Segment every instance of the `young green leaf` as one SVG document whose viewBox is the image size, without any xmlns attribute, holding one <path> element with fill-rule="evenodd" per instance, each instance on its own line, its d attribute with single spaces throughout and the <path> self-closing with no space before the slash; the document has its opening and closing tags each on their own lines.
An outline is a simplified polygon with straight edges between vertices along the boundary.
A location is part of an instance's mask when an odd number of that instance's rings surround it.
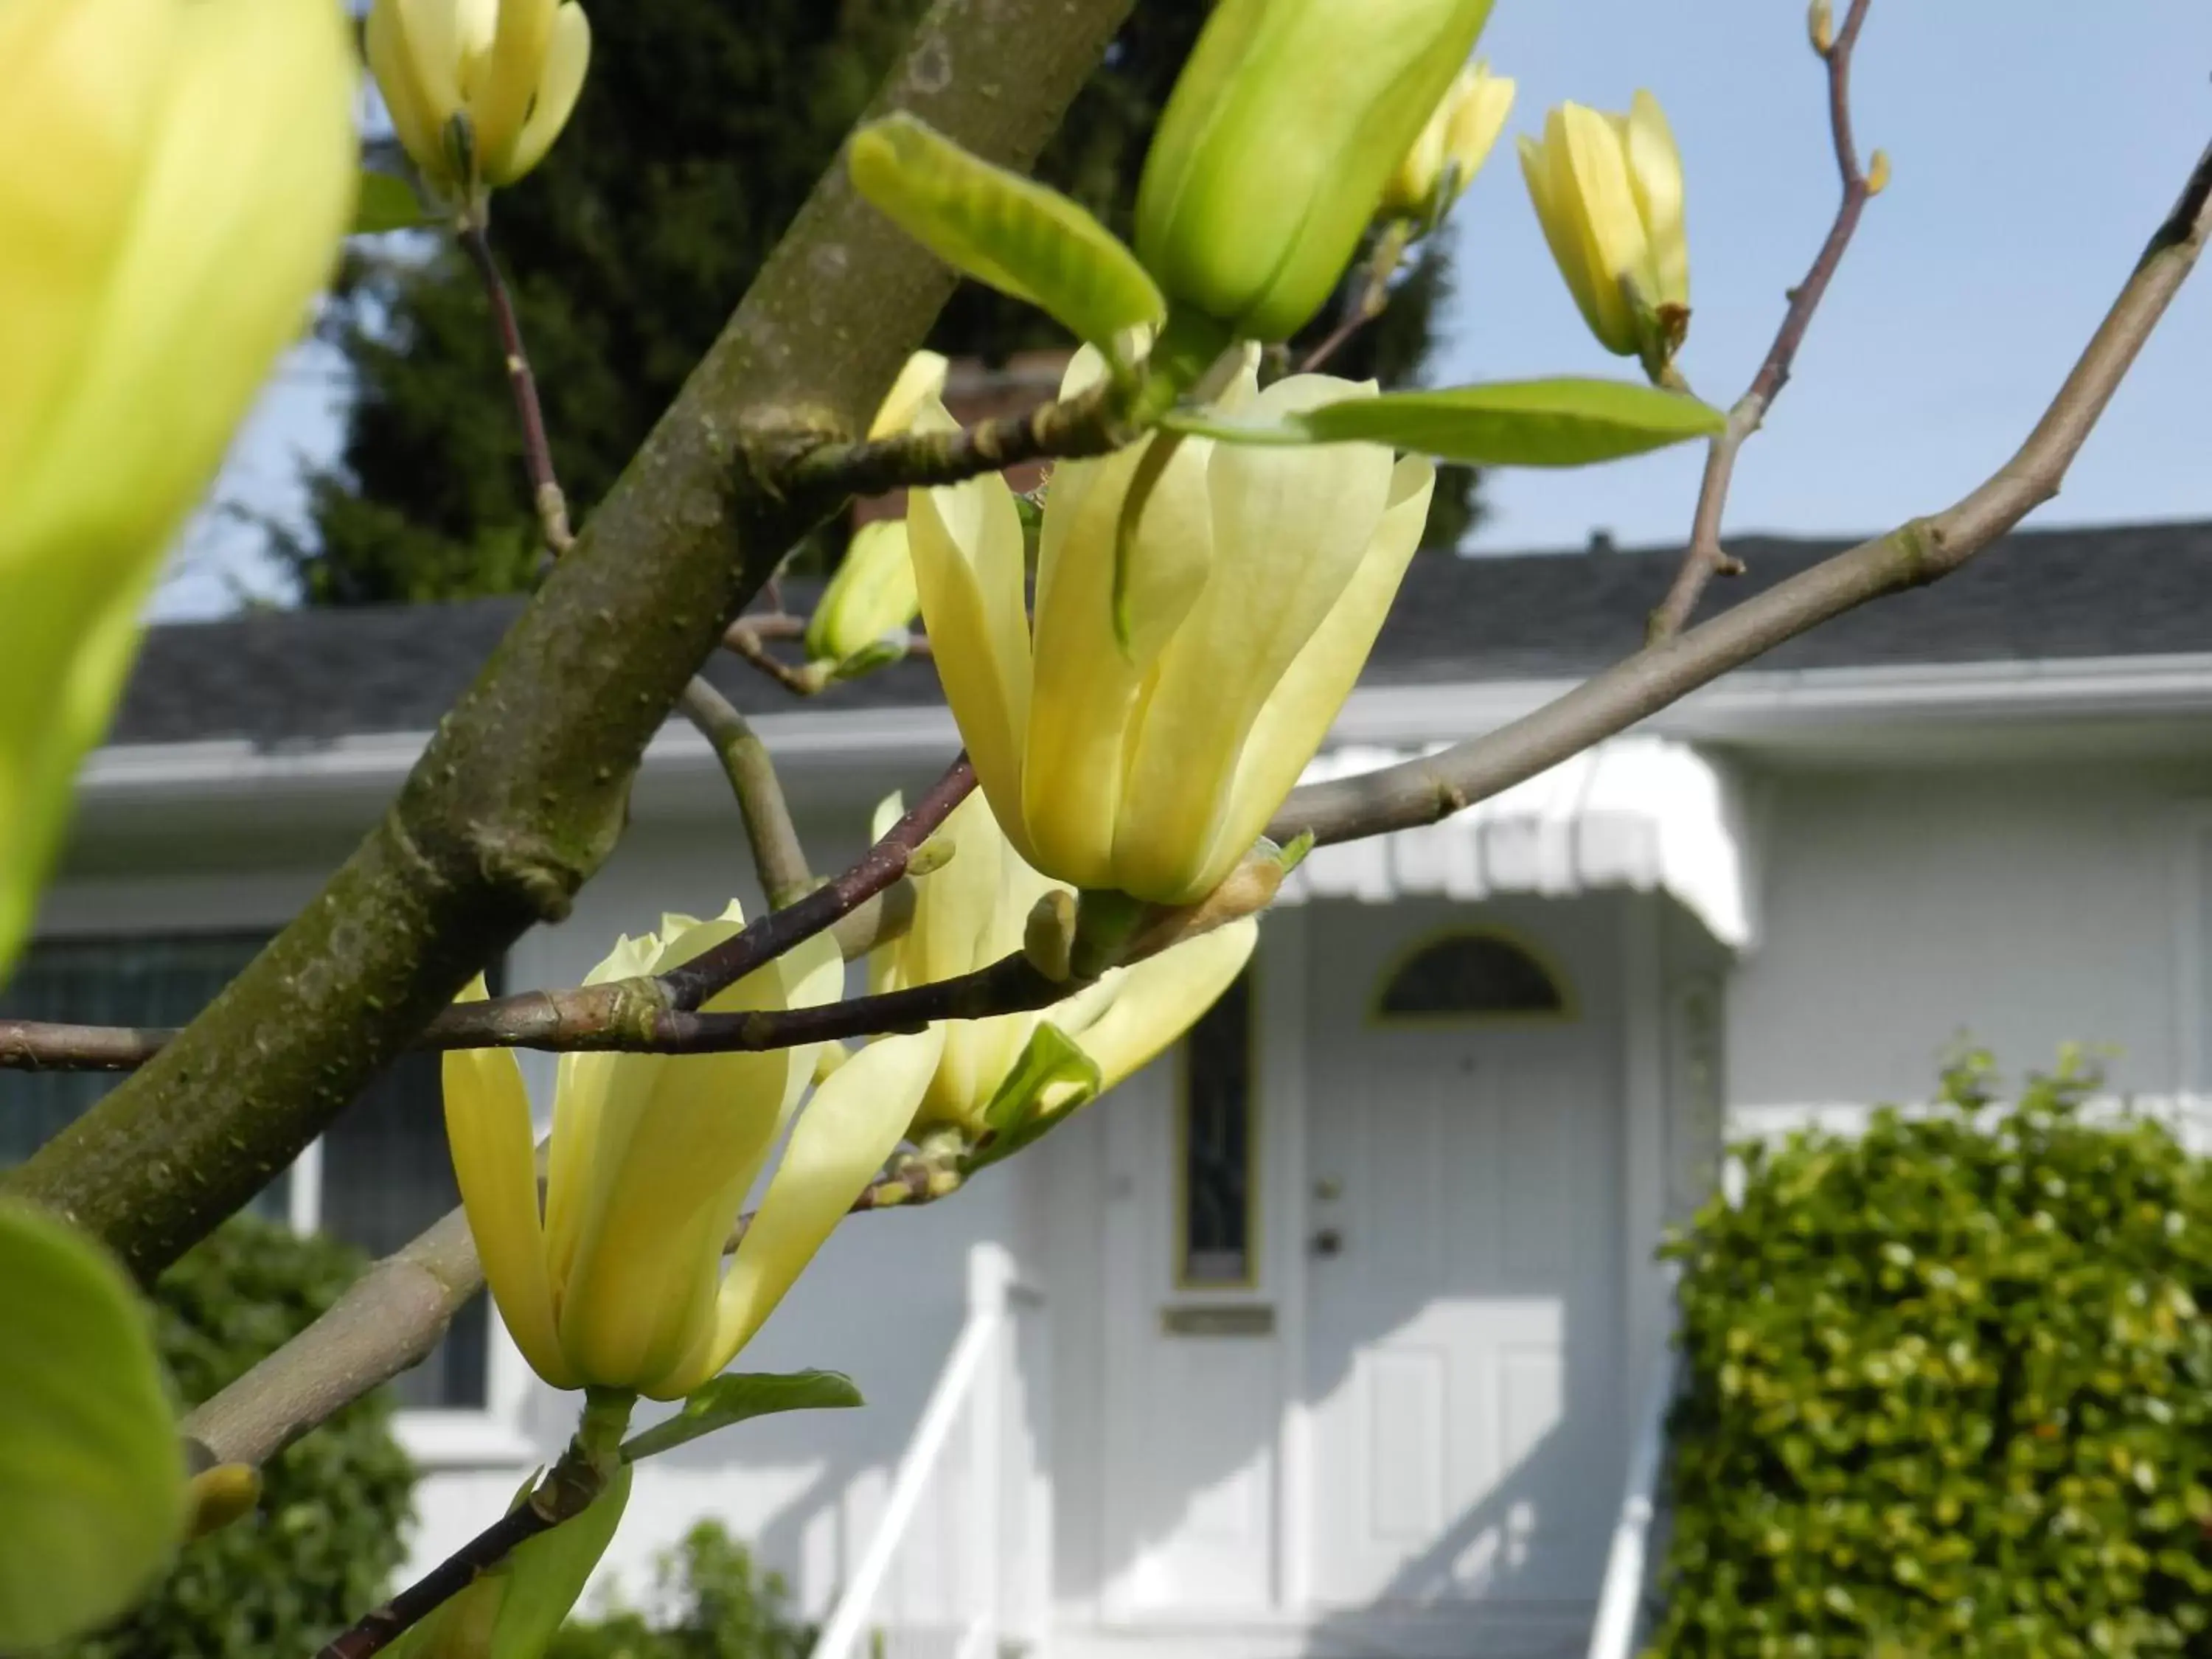
<svg viewBox="0 0 2212 1659">
<path fill-rule="evenodd" d="M 417 194 L 407 180 L 393 173 L 365 168 L 361 173 L 351 234 L 367 235 L 417 227 L 427 222 L 427 214 Z"/>
<path fill-rule="evenodd" d="M 1016 1063 L 1000 1084 L 983 1113 L 990 1136 L 963 1160 L 963 1173 L 969 1173 L 1005 1158 L 1035 1140 L 1075 1107 L 1097 1096 L 1103 1084 L 1097 1063 L 1073 1040 L 1048 1020 L 1036 1027 Z M 1065 1082 L 1078 1084 L 1079 1093 L 1049 1118 L 1037 1111 L 1040 1098 L 1051 1085 Z"/>
<path fill-rule="evenodd" d="M 1289 420 L 1316 442 L 1369 441 L 1449 460 L 1483 465 L 1575 466 L 1615 459 L 1720 432 L 1726 422 L 1723 412 L 1688 395 L 1628 381 L 1563 377 L 1348 399 L 1315 408 Z"/>
<path fill-rule="evenodd" d="M 677 1414 L 633 1436 L 620 1449 L 625 1462 L 635 1462 L 736 1423 L 758 1416 L 792 1411 L 857 1407 L 865 1402 L 850 1379 L 840 1373 L 821 1370 L 783 1374 L 731 1373 L 717 1376 L 686 1397 Z"/>
<path fill-rule="evenodd" d="M 848 165 L 854 185 L 872 204 L 957 270 L 1049 313 L 1074 334 L 1114 357 L 1127 330 L 1158 325 L 1165 317 L 1165 301 L 1133 252 L 1081 206 L 1046 186 L 981 161 L 910 115 L 900 113 L 863 125 L 849 142 Z"/>
<path fill-rule="evenodd" d="M 541 1659 L 554 1633 L 574 1607 L 617 1530 L 629 1495 L 632 1471 L 626 1467 L 617 1471 L 604 1492 L 580 1514 L 521 1543 L 386 1648 L 386 1659 Z M 525 1502 L 538 1482 L 535 1477 L 525 1481 L 509 1506 L 510 1511 Z"/>
<path fill-rule="evenodd" d="M 35 1650 L 100 1624 L 126 1610 L 165 1566 L 185 1532 L 186 1484 L 182 1447 L 145 1312 L 120 1269 L 91 1242 L 60 1221 L 19 1205 L 0 1205 L 0 1516 L 6 1516 L 6 1547 L 0 1549 L 0 1652 Z"/>
</svg>

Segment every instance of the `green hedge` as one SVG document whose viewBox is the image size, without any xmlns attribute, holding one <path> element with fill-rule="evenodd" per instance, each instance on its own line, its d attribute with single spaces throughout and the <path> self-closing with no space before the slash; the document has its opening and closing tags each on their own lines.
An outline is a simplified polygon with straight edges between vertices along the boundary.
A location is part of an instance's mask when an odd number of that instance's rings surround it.
<svg viewBox="0 0 2212 1659">
<path fill-rule="evenodd" d="M 804 1659 L 813 1645 L 816 1631 L 789 1615 L 787 1587 L 779 1575 L 758 1570 L 747 1550 L 712 1522 L 696 1524 L 661 1565 L 653 1616 L 618 1605 L 595 1619 L 574 1619 L 557 1632 L 545 1659 Z"/>
<path fill-rule="evenodd" d="M 386 1580 L 403 1556 L 400 1532 L 408 1517 L 413 1470 L 389 1431 L 391 1404 L 380 1391 L 350 1407 L 282 1454 L 266 1468 L 264 1499 L 253 1514 L 187 1547 L 163 1586 L 121 1625 L 66 1648 L 67 1659 L 243 1659 L 307 1655 L 386 1593 Z M 206 1399 L 313 1319 L 339 1295 L 359 1270 L 360 1256 L 342 1246 L 249 1218 L 235 1218 L 161 1279 L 154 1293 L 161 1353 L 185 1402 Z"/>
<path fill-rule="evenodd" d="M 2212 1656 L 2212 1326 L 2198 1310 L 2212 1304 L 2212 1168 L 2150 1121 L 2086 1121 L 2079 1110 L 2098 1079 L 2071 1054 L 1999 1114 L 1985 1055 L 1952 1071 L 1931 1115 L 1878 1112 L 1861 1138 L 1802 1132 L 1778 1146 L 1739 1148 L 1747 1175 L 1738 1205 L 1715 1199 L 1668 1253 L 1681 1263 L 1681 1329 L 1688 1381 L 1671 1420 L 1672 1524 L 1654 1646 L 1663 1656 Z"/>
</svg>

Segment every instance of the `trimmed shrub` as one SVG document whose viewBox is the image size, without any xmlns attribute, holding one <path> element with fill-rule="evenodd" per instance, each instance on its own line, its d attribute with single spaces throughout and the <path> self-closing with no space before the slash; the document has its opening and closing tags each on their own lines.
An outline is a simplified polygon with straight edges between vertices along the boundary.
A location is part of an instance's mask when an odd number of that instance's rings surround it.
<svg viewBox="0 0 2212 1659">
<path fill-rule="evenodd" d="M 547 1650 L 546 1659 L 804 1659 L 813 1645 L 816 1631 L 788 1614 L 787 1586 L 779 1574 L 760 1571 L 745 1548 L 714 1522 L 701 1522 L 660 1562 L 653 1615 L 617 1604 L 597 1620 L 573 1620 L 560 1630 Z"/>
<path fill-rule="evenodd" d="M 2212 1169 L 2152 1121 L 2087 1121 L 2081 1109 L 2100 1079 L 2069 1053 L 2055 1075 L 2033 1079 L 2014 1108 L 1996 1110 L 1988 1058 L 1978 1055 L 1946 1075 L 1938 1106 L 1924 1116 L 1884 1109 L 1856 1139 L 1804 1131 L 1777 1146 L 1745 1146 L 1741 1202 L 1713 1200 L 1666 1253 L 1681 1263 L 1681 1337 L 1688 1381 L 1670 1420 L 1673 1522 L 1654 1647 L 1663 1656 L 2212 1655 Z"/>
<path fill-rule="evenodd" d="M 185 1548 L 167 1582 L 120 1625 L 60 1650 L 70 1659 L 243 1659 L 309 1654 L 385 1595 L 387 1578 L 402 1558 L 401 1529 L 408 1519 L 414 1472 L 390 1431 L 391 1405 L 381 1390 L 348 1408 L 277 1456 L 264 1470 L 264 1496 L 253 1514 Z M 173 1267 L 154 1289 L 161 1352 L 186 1403 L 206 1399 L 310 1322 L 341 1293 L 360 1269 L 359 1254 L 324 1237 L 307 1237 L 248 1216 L 234 1218 Z"/>
</svg>

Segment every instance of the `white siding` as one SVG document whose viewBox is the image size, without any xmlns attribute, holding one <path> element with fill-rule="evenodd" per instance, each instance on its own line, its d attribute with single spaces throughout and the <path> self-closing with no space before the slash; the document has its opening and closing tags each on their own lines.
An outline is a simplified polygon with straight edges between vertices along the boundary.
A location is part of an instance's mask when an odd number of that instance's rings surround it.
<svg viewBox="0 0 2212 1659">
<path fill-rule="evenodd" d="M 1764 830 L 1766 942 L 1734 975 L 1728 1010 L 1728 1087 L 1736 1127 L 1752 1130 L 1840 1105 L 1926 1098 L 1945 1054 L 1962 1038 L 1992 1049 L 2009 1076 L 2048 1065 L 2067 1039 L 2115 1046 L 2109 1073 L 2115 1089 L 2166 1097 L 2185 1088 L 2175 986 L 2186 884 L 2180 876 L 2192 801 L 2212 799 L 2212 773 L 2181 765 L 2087 766 L 2075 762 L 2036 769 L 1936 768 L 1902 771 L 1786 775 L 1774 779 Z"/>
</svg>

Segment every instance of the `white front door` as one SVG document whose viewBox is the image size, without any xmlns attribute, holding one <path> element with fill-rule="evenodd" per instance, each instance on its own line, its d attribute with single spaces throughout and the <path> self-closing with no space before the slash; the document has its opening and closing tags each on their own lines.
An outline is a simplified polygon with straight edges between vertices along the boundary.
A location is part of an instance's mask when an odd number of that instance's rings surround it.
<svg viewBox="0 0 2212 1659">
<path fill-rule="evenodd" d="M 1595 1596 L 1622 1473 L 1617 967 L 1604 915 L 1559 903 L 1532 908 L 1527 937 L 1559 982 L 1564 1006 L 1555 1012 L 1378 1014 L 1382 986 L 1443 910 L 1332 908 L 1311 918 L 1304 1399 L 1309 1419 L 1308 1589 L 1319 1607 L 1586 1602 Z"/>
</svg>

